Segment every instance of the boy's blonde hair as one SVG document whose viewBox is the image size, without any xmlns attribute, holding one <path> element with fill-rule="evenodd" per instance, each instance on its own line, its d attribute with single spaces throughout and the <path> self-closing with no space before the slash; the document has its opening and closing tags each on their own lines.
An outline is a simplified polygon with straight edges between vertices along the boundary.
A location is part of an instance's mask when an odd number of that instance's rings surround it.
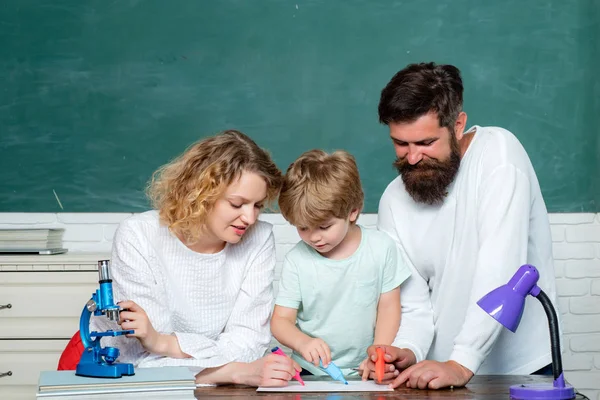
<svg viewBox="0 0 600 400">
<path fill-rule="evenodd" d="M 154 208 L 159 210 L 160 220 L 175 233 L 181 235 L 189 243 L 197 243 L 203 232 L 204 224 L 215 203 L 230 184 L 239 178 L 243 172 L 251 172 L 263 177 L 267 185 L 267 203 L 275 200 L 281 187 L 282 173 L 271 159 L 270 155 L 245 134 L 235 130 L 228 130 L 199 141 L 190 146 L 183 154 L 157 170 L 152 176 L 147 188 L 147 194 Z"/>
<path fill-rule="evenodd" d="M 345 151 L 336 151 L 330 154 L 320 150 L 316 149 L 305 152 L 287 168 L 279 198 L 279 207 L 284 218 L 296 227 L 315 227 L 331 218 L 346 219 L 354 209 L 361 210 L 363 205 L 363 193 L 358 169 L 354 157 Z"/>
</svg>

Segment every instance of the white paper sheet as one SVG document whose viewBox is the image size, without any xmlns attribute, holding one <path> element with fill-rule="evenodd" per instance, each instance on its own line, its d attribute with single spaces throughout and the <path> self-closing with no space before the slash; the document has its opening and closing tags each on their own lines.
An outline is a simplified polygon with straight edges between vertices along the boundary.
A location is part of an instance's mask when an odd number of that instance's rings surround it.
<svg viewBox="0 0 600 400">
<path fill-rule="evenodd" d="M 377 385 L 373 380 L 368 381 L 354 380 L 352 381 L 348 381 L 348 386 L 338 381 L 305 381 L 305 386 L 302 386 L 298 381 L 290 381 L 287 386 L 275 388 L 271 387 L 259 387 L 256 391 L 263 392 L 375 392 L 394 391 L 386 385 Z"/>
</svg>

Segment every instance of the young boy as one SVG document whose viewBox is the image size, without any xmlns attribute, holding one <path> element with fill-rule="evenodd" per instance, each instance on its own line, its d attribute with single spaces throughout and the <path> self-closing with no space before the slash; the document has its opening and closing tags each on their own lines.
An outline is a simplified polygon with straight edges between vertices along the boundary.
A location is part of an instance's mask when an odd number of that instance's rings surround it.
<svg viewBox="0 0 600 400">
<path fill-rule="evenodd" d="M 306 370 L 315 375 L 326 375 L 318 366 L 320 360 L 325 368 L 332 361 L 346 374 L 357 374 L 351 368 L 362 367 L 368 346 L 375 344 L 391 345 L 399 328 L 401 312 L 399 285 L 411 275 L 408 267 L 403 263 L 395 242 L 384 233 L 358 226 L 356 222 L 363 205 L 363 193 L 355 159 L 344 150 L 328 154 L 320 150 L 312 150 L 303 154 L 288 168 L 279 198 L 279 206 L 284 218 L 296 227 L 302 240 L 286 255 L 271 325 L 271 331 L 277 340 L 294 351 L 292 357 Z"/>
</svg>

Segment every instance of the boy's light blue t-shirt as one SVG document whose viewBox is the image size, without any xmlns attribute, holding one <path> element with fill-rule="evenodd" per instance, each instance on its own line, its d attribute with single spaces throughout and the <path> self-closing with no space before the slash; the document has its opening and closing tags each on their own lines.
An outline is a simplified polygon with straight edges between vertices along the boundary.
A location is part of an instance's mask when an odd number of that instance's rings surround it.
<svg viewBox="0 0 600 400">
<path fill-rule="evenodd" d="M 284 261 L 276 305 L 297 309 L 297 325 L 302 332 L 312 337 L 322 338 L 329 346 L 332 354 L 332 361 L 348 375 L 367 357 L 366 348 L 373 344 L 379 296 L 396 288 L 410 276 L 410 270 L 405 263 L 395 242 L 386 233 L 361 227 L 361 241 L 357 250 L 348 258 L 341 260 L 332 260 L 324 257 L 308 245 L 301 241 L 287 254 Z M 294 353 L 293 357 L 304 368 L 316 375 L 325 375 L 325 373 L 304 360 L 301 355 Z"/>
</svg>

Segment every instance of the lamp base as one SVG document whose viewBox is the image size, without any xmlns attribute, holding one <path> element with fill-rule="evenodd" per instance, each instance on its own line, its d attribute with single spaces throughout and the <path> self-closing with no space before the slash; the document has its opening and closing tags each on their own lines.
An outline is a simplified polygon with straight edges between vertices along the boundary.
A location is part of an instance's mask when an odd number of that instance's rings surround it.
<svg viewBox="0 0 600 400">
<path fill-rule="evenodd" d="M 567 384 L 563 387 L 556 387 L 551 383 L 542 383 L 538 384 L 514 385 L 510 387 L 510 398 L 518 400 L 534 400 L 557 399 L 565 400 L 567 399 L 575 399 L 575 390 L 571 385 Z"/>
</svg>

